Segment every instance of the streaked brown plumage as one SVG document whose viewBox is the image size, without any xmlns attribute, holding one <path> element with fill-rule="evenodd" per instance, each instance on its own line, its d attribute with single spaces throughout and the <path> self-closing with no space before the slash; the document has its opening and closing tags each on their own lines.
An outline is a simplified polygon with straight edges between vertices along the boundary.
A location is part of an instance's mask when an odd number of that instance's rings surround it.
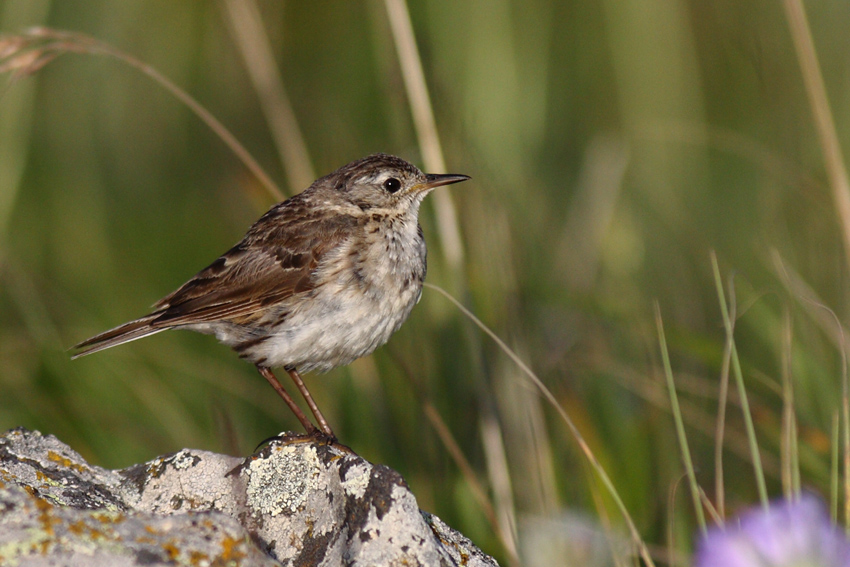
<svg viewBox="0 0 850 567">
<path fill-rule="evenodd" d="M 175 291 L 157 302 L 152 313 L 76 344 L 75 358 L 172 328 L 183 328 L 214 335 L 259 369 L 310 433 L 316 430 L 269 370 L 273 367 L 285 367 L 301 391 L 325 434 L 334 435 L 301 381 L 298 371 L 325 371 L 371 353 L 402 325 L 419 298 L 426 270 L 426 247 L 418 221 L 419 205 L 426 194 L 435 187 L 469 179 L 463 175 L 427 175 L 401 158 L 377 153 L 351 163 L 318 180 L 301 193 L 274 206 L 253 225 L 239 243 Z"/>
</svg>

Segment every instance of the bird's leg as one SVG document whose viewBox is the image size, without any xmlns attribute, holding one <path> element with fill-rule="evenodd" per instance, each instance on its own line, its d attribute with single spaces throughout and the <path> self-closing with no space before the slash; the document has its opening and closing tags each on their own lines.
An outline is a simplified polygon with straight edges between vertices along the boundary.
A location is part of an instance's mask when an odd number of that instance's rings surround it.
<svg viewBox="0 0 850 567">
<path fill-rule="evenodd" d="M 271 385 L 284 401 L 305 429 L 307 433 L 312 435 L 318 431 L 283 387 L 270 368 L 261 366 L 257 366 L 257 370 Z"/>
<path fill-rule="evenodd" d="M 286 369 L 291 378 L 300 392 L 317 421 L 319 428 L 324 433 L 332 439 L 336 438 L 327 421 L 317 406 L 298 372 L 294 367 L 292 368 L 287 367 Z"/>
</svg>

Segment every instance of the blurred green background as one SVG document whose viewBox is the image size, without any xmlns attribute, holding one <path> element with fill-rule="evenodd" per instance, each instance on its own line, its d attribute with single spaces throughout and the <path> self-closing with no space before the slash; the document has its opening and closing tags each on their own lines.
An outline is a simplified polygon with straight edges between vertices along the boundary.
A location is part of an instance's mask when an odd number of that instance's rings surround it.
<svg viewBox="0 0 850 567">
<path fill-rule="evenodd" d="M 847 259 L 800 70 L 781 3 L 768 1 L 633 0 L 628 2 L 411 0 L 409 8 L 449 172 L 471 174 L 473 181 L 447 189 L 456 207 L 464 246 L 460 268 L 448 262 L 430 196 L 421 220 L 430 247 L 428 281 L 452 291 L 530 364 L 569 412 L 608 471 L 659 560 L 690 550 L 694 523 L 661 369 L 652 301 L 661 305 L 700 485 L 715 499 L 714 431 L 725 335 L 708 254 L 716 249 L 723 275 L 736 286 L 737 337 L 771 494 L 780 493 L 781 376 L 790 367 L 797 411 L 803 483 L 828 497 L 831 424 L 840 402 L 842 363 L 834 321 L 788 286 L 776 259 L 844 322 L 848 319 Z M 231 246 L 273 201 L 262 186 L 215 134 L 171 94 L 137 70 L 109 57 L 67 53 L 32 76 L 4 83 L 0 95 L 0 430 L 21 426 L 56 435 L 96 464 L 117 469 L 187 446 L 247 456 L 262 439 L 298 425 L 255 370 L 210 337 L 175 330 L 72 362 L 66 348 L 85 338 L 137 316 Z M 504 562 L 511 560 L 425 413 L 432 406 L 441 415 L 505 523 L 515 523 L 528 565 L 541 533 L 546 541 L 578 541 L 596 529 L 600 501 L 617 533 L 622 521 L 589 472 L 567 428 L 506 356 L 438 293 L 427 289 L 410 319 L 385 348 L 349 367 L 305 379 L 342 441 L 363 456 L 401 471 L 421 503 Z M 368 153 L 386 151 L 423 164 L 385 4 L 372 2 L 259 2 L 264 28 L 317 177 Z M 281 160 L 225 5 L 218 2 L 2 0 L 0 33 L 13 34 L 35 25 L 83 32 L 141 59 L 182 87 L 226 125 L 289 195 L 300 192 Z M 808 14 L 841 143 L 850 148 L 850 3 L 840 0 L 807 3 Z M 735 393 L 730 396 L 724 454 L 727 509 L 753 503 L 757 496 Z"/>
</svg>

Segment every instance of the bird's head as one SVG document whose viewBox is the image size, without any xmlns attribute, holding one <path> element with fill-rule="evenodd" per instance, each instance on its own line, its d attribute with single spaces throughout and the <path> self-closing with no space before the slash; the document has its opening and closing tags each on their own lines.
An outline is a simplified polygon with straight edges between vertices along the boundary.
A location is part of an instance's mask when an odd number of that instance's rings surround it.
<svg viewBox="0 0 850 567">
<path fill-rule="evenodd" d="M 416 211 L 423 198 L 436 187 L 468 180 L 469 176 L 457 174 L 426 174 L 405 160 L 388 154 L 374 154 L 348 164 L 318 181 L 326 188 L 336 192 L 346 200 L 358 206 L 363 210 L 378 209 L 401 212 Z"/>
</svg>

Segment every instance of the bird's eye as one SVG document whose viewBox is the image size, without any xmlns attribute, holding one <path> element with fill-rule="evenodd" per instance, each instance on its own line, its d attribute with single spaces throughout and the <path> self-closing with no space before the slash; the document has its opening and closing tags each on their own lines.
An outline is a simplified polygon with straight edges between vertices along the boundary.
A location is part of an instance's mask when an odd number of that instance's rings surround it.
<svg viewBox="0 0 850 567">
<path fill-rule="evenodd" d="M 397 192 L 401 187 L 401 182 L 396 178 L 388 178 L 383 184 L 383 186 L 388 192 L 393 193 Z"/>
</svg>

